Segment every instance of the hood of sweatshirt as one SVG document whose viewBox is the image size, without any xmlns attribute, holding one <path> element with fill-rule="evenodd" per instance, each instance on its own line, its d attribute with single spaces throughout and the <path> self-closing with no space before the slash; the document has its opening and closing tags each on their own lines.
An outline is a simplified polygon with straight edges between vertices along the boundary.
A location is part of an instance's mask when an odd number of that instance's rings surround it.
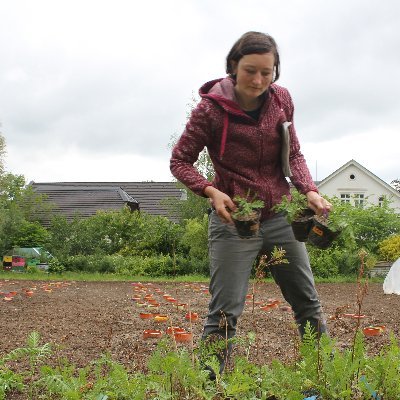
<svg viewBox="0 0 400 400">
<path fill-rule="evenodd" d="M 202 98 L 210 99 L 220 105 L 224 111 L 223 129 L 222 133 L 220 151 L 220 157 L 222 160 L 225 149 L 225 146 L 227 138 L 229 125 L 229 115 L 234 115 L 243 117 L 254 123 L 257 122 L 254 120 L 241 109 L 237 101 L 234 88 L 235 87 L 235 83 L 234 79 L 230 77 L 216 79 L 206 83 L 200 88 L 199 93 Z M 266 93 L 267 97 L 272 94 L 282 112 L 282 124 L 285 120 L 285 119 L 280 100 L 275 91 L 273 83 Z"/>
<path fill-rule="evenodd" d="M 240 107 L 237 101 L 234 89 L 235 82 L 232 78 L 228 77 L 210 81 L 206 83 L 200 88 L 199 93 L 202 98 L 207 98 L 211 99 L 219 104 L 227 113 L 241 116 L 246 115 Z"/>
<path fill-rule="evenodd" d="M 234 89 L 235 85 L 235 80 L 229 76 L 224 78 L 216 79 L 208 82 L 201 86 L 199 90 L 199 95 L 203 98 L 208 98 L 213 100 L 219 104 L 226 112 L 236 115 L 247 116 L 247 115 L 240 107 L 237 100 Z M 281 102 L 276 92 L 276 84 L 271 84 L 267 92 L 267 97 L 271 94 L 277 102 L 279 107 L 282 109 Z"/>
</svg>

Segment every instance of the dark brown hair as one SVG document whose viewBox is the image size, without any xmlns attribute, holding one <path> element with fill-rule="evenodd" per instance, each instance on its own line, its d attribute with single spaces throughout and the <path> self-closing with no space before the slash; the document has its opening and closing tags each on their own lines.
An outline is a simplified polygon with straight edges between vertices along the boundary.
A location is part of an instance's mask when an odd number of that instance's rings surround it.
<svg viewBox="0 0 400 400">
<path fill-rule="evenodd" d="M 274 82 L 278 80 L 280 75 L 280 62 L 278 49 L 275 40 L 269 35 L 259 32 L 251 31 L 242 35 L 233 46 L 227 56 L 226 61 L 226 73 L 233 76 L 233 68 L 232 61 L 238 63 L 241 58 L 245 55 L 252 54 L 257 54 L 272 53 L 274 56 Z"/>
</svg>

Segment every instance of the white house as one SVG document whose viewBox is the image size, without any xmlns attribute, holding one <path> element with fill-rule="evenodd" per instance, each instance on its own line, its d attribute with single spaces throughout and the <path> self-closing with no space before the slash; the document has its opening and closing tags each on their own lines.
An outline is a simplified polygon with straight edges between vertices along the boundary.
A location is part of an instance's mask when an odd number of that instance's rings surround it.
<svg viewBox="0 0 400 400">
<path fill-rule="evenodd" d="M 317 184 L 320 193 L 332 197 L 337 197 L 344 202 L 349 202 L 355 205 L 363 206 L 368 203 L 378 205 L 382 203 L 385 197 L 391 201 L 391 207 L 395 209 L 400 213 L 400 193 L 360 164 L 354 160 L 351 160 Z"/>
</svg>

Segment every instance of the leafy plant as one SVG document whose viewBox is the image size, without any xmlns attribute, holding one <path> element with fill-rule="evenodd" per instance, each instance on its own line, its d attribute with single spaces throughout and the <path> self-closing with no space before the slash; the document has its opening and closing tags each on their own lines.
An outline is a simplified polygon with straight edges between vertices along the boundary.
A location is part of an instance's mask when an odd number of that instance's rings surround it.
<svg viewBox="0 0 400 400">
<path fill-rule="evenodd" d="M 23 377 L 19 374 L 15 373 L 10 369 L 2 365 L 2 360 L 0 360 L 0 400 L 6 399 L 7 392 L 14 390 L 18 391 L 22 391 L 24 387 L 23 381 Z"/>
<path fill-rule="evenodd" d="M 49 259 L 48 264 L 48 272 L 51 273 L 58 274 L 63 274 L 61 273 L 65 272 L 65 267 L 56 257 L 52 257 L 54 258 Z"/>
<path fill-rule="evenodd" d="M 237 219 L 238 218 L 245 218 L 253 215 L 256 210 L 264 208 L 264 201 L 255 199 L 255 195 L 253 198 L 250 198 L 250 191 L 248 191 L 246 197 L 242 197 L 238 195 L 234 197 L 234 201 L 238 209 L 232 212 L 232 217 Z"/>
<path fill-rule="evenodd" d="M 29 334 L 26 345 L 25 347 L 16 348 L 0 359 L 0 400 L 5 399 L 6 392 L 13 389 L 21 391 L 26 387 L 23 383 L 25 378 L 34 376 L 38 371 L 38 366 L 45 361 L 47 357 L 51 354 L 51 346 L 47 343 L 43 345 L 40 345 L 40 334 L 34 331 Z M 18 360 L 28 359 L 29 365 L 29 370 L 27 373 L 17 374 L 12 371 L 7 365 Z M 32 386 L 28 390 L 33 391 Z"/>
<path fill-rule="evenodd" d="M 342 207 L 338 206 L 334 207 L 327 213 L 313 217 L 315 218 L 324 225 L 325 225 L 333 232 L 340 232 L 344 230 L 348 225 L 346 221 L 346 216 L 342 212 Z"/>
<path fill-rule="evenodd" d="M 281 212 L 285 213 L 287 219 L 289 223 L 291 223 L 296 220 L 297 220 L 303 216 L 305 211 L 308 207 L 308 201 L 306 196 L 295 189 L 291 189 L 290 196 L 284 195 L 282 198 L 281 202 L 275 205 L 272 209 L 277 213 Z"/>
</svg>

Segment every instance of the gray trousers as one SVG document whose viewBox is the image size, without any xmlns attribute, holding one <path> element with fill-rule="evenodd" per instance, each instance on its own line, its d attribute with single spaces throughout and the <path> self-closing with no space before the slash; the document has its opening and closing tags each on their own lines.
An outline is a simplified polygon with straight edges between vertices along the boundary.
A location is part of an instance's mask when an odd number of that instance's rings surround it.
<svg viewBox="0 0 400 400">
<path fill-rule="evenodd" d="M 226 327 L 221 319 L 221 310 L 226 317 L 228 338 L 232 338 L 235 334 L 238 319 L 243 312 L 253 263 L 259 253 L 270 255 L 275 246 L 283 248 L 286 252 L 285 257 L 290 263 L 270 267 L 271 274 L 279 287 L 285 299 L 291 305 L 301 336 L 308 321 L 319 334 L 326 331 L 326 326 L 322 313 L 305 245 L 294 238 L 291 227 L 284 216 L 278 215 L 261 223 L 260 230 L 257 236 L 249 239 L 240 239 L 234 226 L 222 223 L 214 210 L 209 216 L 209 229 L 210 287 L 211 299 L 209 305 L 209 311 L 203 333 L 203 339 L 212 334 L 226 335 Z"/>
</svg>

